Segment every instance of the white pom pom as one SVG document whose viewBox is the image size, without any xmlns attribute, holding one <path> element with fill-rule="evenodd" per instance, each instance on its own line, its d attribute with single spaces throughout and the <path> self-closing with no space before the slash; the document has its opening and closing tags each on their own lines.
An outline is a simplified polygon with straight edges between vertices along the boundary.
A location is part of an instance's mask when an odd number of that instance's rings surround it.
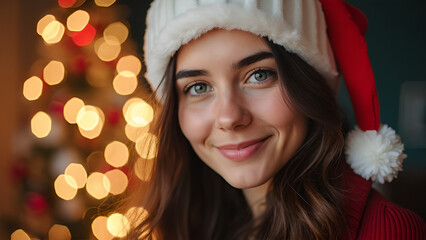
<svg viewBox="0 0 426 240">
<path fill-rule="evenodd" d="M 381 125 L 379 131 L 379 132 L 373 130 L 365 131 L 360 130 L 358 126 L 347 135 L 346 140 L 346 147 L 345 151 L 347 156 L 347 162 L 356 173 L 368 180 L 370 179 L 375 182 L 384 183 L 385 181 L 390 182 L 397 177 L 397 173 L 402 170 L 402 161 L 408 156 L 403 153 L 404 146 L 401 142 L 400 137 L 396 134 L 394 130 L 386 125 Z"/>
</svg>

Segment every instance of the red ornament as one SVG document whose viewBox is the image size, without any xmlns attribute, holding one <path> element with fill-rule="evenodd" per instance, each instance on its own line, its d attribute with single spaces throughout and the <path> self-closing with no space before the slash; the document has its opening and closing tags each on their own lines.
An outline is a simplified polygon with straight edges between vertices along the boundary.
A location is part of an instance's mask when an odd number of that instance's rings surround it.
<svg viewBox="0 0 426 240">
<path fill-rule="evenodd" d="M 73 6 L 76 2 L 76 0 L 58 0 L 59 7 L 60 5 L 63 8 L 69 8 Z"/>
<path fill-rule="evenodd" d="M 96 30 L 92 25 L 88 24 L 87 24 L 85 28 L 82 30 L 81 31 L 72 33 L 72 39 L 74 43 L 78 46 L 85 46 L 90 44 L 93 40 L 96 35 Z"/>
<path fill-rule="evenodd" d="M 86 72 L 87 68 L 87 63 L 84 57 L 76 57 L 72 62 L 70 69 L 70 71 L 71 71 L 76 74 L 82 74 Z"/>
<path fill-rule="evenodd" d="M 118 110 L 113 109 L 108 111 L 107 112 L 107 118 L 108 124 L 113 125 L 111 126 L 116 126 L 119 122 L 121 115 L 120 111 Z"/>
<path fill-rule="evenodd" d="M 14 161 L 16 162 L 12 164 L 11 169 L 11 177 L 14 182 L 18 182 L 19 183 L 23 181 L 26 178 L 28 174 L 27 170 L 22 162 L 18 161 Z"/>
<path fill-rule="evenodd" d="M 64 103 L 60 101 L 52 101 L 49 105 L 49 110 L 54 113 L 58 116 L 63 116 Z"/>
<path fill-rule="evenodd" d="M 48 206 L 45 198 L 42 194 L 35 192 L 31 192 L 27 194 L 26 199 L 26 204 L 28 208 L 32 211 L 37 214 L 41 214 L 45 212 L 46 211 Z"/>
</svg>

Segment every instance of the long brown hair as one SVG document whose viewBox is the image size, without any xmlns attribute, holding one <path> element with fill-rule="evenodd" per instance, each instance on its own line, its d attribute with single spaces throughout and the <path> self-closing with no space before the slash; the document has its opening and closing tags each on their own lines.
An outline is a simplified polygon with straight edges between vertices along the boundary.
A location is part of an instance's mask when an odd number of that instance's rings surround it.
<svg viewBox="0 0 426 240">
<path fill-rule="evenodd" d="M 159 151 L 155 160 L 150 182 L 133 192 L 127 204 L 143 206 L 150 214 L 128 234 L 128 239 L 137 239 L 143 235 L 145 239 L 155 238 L 184 240 L 191 239 L 297 239 L 337 239 L 342 236 L 345 227 L 344 215 L 341 211 L 342 207 L 342 196 L 339 190 L 341 169 L 343 141 L 342 122 L 339 109 L 333 92 L 319 73 L 295 54 L 288 52 L 281 46 L 266 40 L 274 56 L 282 83 L 282 87 L 289 97 L 285 99 L 306 117 L 309 123 L 307 137 L 296 153 L 274 177 L 266 198 L 266 211 L 257 219 L 253 219 L 250 209 L 240 189 L 233 188 L 221 177 L 203 163 L 195 153 L 181 131 L 178 121 L 178 99 L 175 84 L 176 56 L 171 59 L 163 81 L 165 91 L 154 130 L 159 139 L 158 146 Z"/>
</svg>

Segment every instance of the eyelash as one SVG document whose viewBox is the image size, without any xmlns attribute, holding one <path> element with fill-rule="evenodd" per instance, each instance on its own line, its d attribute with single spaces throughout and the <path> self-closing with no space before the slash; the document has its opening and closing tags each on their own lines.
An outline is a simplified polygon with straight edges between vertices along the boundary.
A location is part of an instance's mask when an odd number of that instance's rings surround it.
<svg viewBox="0 0 426 240">
<path fill-rule="evenodd" d="M 258 68 L 251 71 L 247 80 L 246 79 L 246 83 L 253 75 L 260 72 L 264 72 L 268 74 L 269 74 L 265 80 L 253 83 L 253 82 L 249 84 L 261 85 L 266 83 L 272 77 L 276 75 L 276 73 L 274 70 L 263 68 Z M 197 94 L 191 94 L 191 96 L 198 97 L 203 95 L 211 91 L 212 87 L 208 85 L 208 83 L 201 81 L 195 81 L 186 86 L 183 90 L 184 94 L 187 95 L 188 95 L 190 90 L 194 87 L 200 84 L 205 84 L 209 90 L 203 93 Z"/>
<path fill-rule="evenodd" d="M 200 81 L 196 81 L 194 82 L 193 82 L 186 86 L 183 90 L 184 94 L 187 95 L 188 95 L 190 90 L 195 86 L 201 84 L 205 84 L 207 86 L 211 88 L 206 82 Z M 206 93 L 202 93 L 200 94 L 191 94 L 191 96 L 195 96 L 195 97 L 204 95 Z"/>
<path fill-rule="evenodd" d="M 276 76 L 276 71 L 272 70 L 273 69 L 262 68 L 258 68 L 251 71 L 248 78 L 247 77 L 247 81 L 257 73 L 262 72 L 269 74 L 265 80 L 257 82 L 252 82 L 252 84 L 254 84 L 259 85 L 264 84 L 270 80 L 270 78 Z"/>
</svg>

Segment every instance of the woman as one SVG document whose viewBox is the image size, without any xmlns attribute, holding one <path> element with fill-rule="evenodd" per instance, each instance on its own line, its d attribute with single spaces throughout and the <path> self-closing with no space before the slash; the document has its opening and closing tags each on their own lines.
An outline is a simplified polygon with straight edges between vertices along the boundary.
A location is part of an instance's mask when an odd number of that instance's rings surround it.
<svg viewBox="0 0 426 240">
<path fill-rule="evenodd" d="M 388 126 L 379 127 L 378 108 L 372 75 L 361 34 L 366 25 L 362 13 L 339 0 L 320 1 L 316 0 L 213 1 L 155 0 L 148 13 L 145 46 L 147 76 L 160 103 L 157 125 L 154 131 L 159 138 L 157 155 L 149 184 L 133 194 L 130 204 L 143 206 L 149 214 L 131 217 L 136 223 L 128 235 L 129 239 L 145 238 L 174 239 L 391 239 L 398 237 L 405 239 L 423 239 L 426 235 L 426 226 L 418 216 L 387 201 L 371 188 L 371 181 L 392 181 L 405 157 L 400 140 Z M 343 122 L 336 100 L 338 77 L 335 56 L 349 88 L 360 128 L 346 137 L 347 157 L 342 153 L 344 142 Z M 346 157 L 353 170 L 344 163 Z M 355 70 L 353 60 L 359 60 Z M 364 151 L 368 146 L 374 153 Z"/>
</svg>

